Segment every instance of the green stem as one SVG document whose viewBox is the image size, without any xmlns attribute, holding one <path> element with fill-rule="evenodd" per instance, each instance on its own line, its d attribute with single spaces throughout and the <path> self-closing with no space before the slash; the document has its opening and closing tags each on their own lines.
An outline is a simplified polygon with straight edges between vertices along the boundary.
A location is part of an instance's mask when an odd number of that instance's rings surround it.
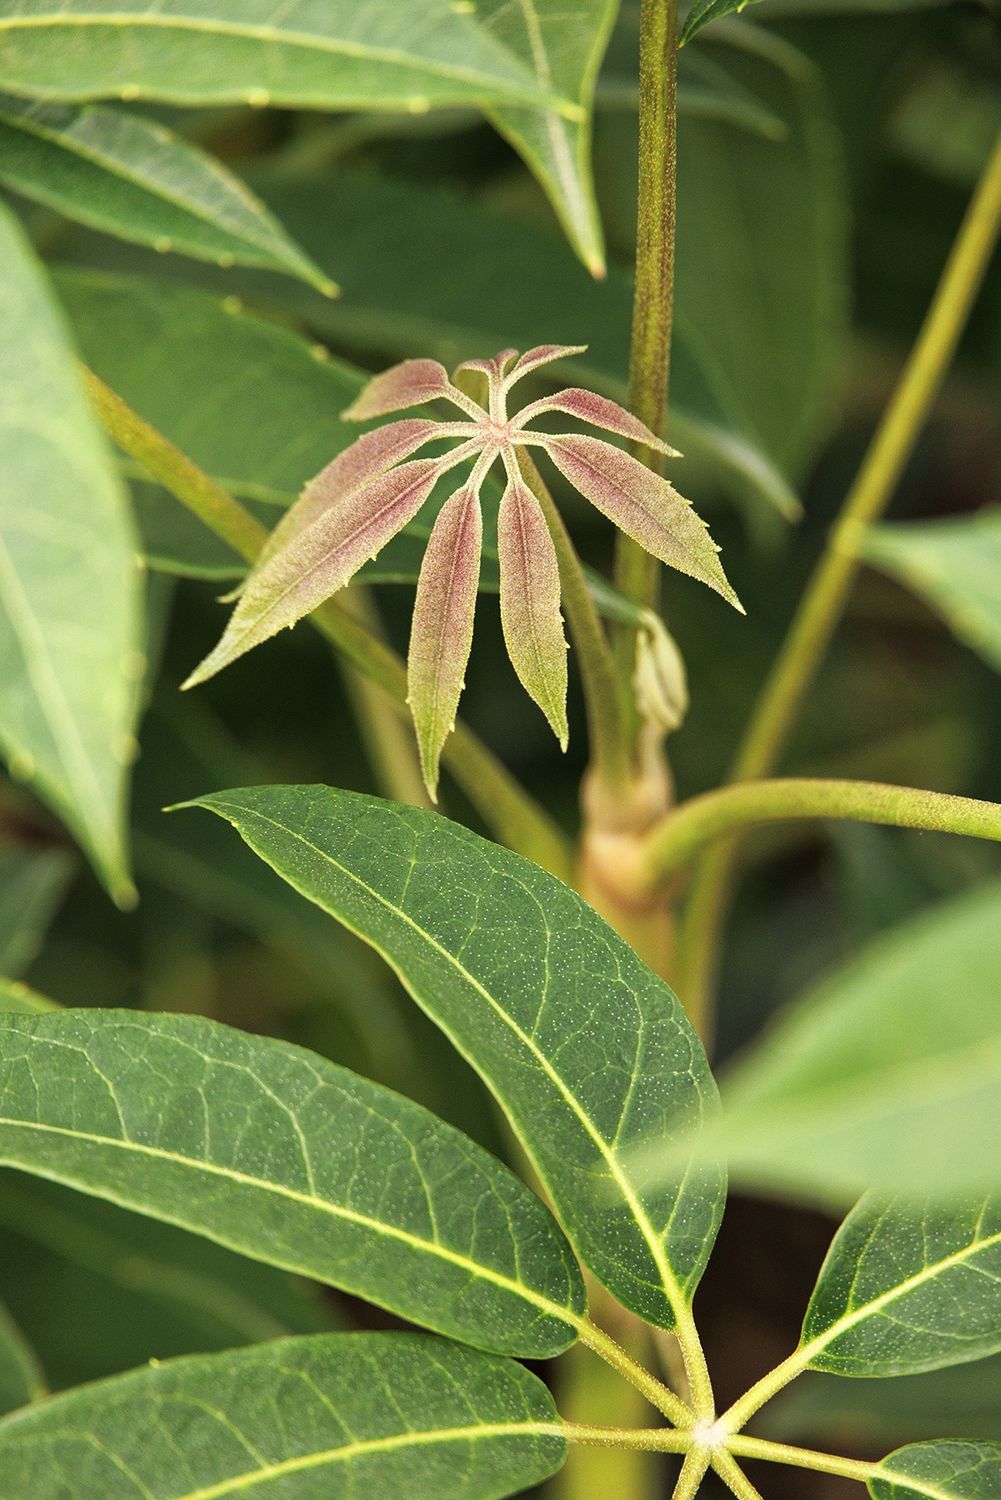
<svg viewBox="0 0 1001 1500">
<path fill-rule="evenodd" d="M 666 414 L 672 327 L 676 216 L 676 147 L 678 0 L 642 0 L 640 23 L 638 191 L 637 240 L 628 404 L 635 415 L 656 433 L 662 433 Z M 632 540 L 620 535 L 617 540 L 615 579 L 618 589 L 642 606 L 656 609 L 659 601 L 659 563 Z M 628 679 L 631 669 L 632 632 L 622 632 L 624 640 L 620 669 Z M 646 450 L 640 456 L 654 468 L 661 466 L 658 456 Z"/>
<path fill-rule="evenodd" d="M 1001 841 L 1001 805 L 958 796 L 872 782 L 827 779 L 781 778 L 728 785 L 684 802 L 650 831 L 640 854 L 638 878 L 649 887 L 681 871 L 713 841 L 761 823 L 808 819 L 844 819 L 931 831 L 941 831 Z"/>
<path fill-rule="evenodd" d="M 727 1447 L 734 1455 L 806 1469 L 867 1483 L 879 1470 L 879 1465 L 749 1437 L 736 1436 L 728 1440 Z"/>
<path fill-rule="evenodd" d="M 564 1421 L 556 1431 L 560 1431 L 571 1442 L 584 1445 L 631 1449 L 650 1452 L 687 1453 L 692 1446 L 690 1434 L 686 1432 L 656 1429 L 649 1430 L 600 1427 Z"/>
<path fill-rule="evenodd" d="M 697 1494 L 711 1461 L 711 1454 L 707 1449 L 691 1446 L 688 1451 L 672 1495 L 672 1500 L 692 1500 Z"/>
<path fill-rule="evenodd" d="M 100 420 L 116 443 L 246 561 L 252 563 L 269 533 L 239 502 L 135 412 L 89 370 L 83 370 L 87 390 Z M 459 722 L 445 747 L 443 761 L 492 831 L 505 843 L 565 879 L 572 878 L 572 854 L 564 835 L 471 731 Z M 406 668 L 399 656 L 380 641 L 337 600 L 329 599 L 309 616 L 314 625 L 365 677 L 385 690 L 405 714 Z"/>
<path fill-rule="evenodd" d="M 778 760 L 797 709 L 834 632 L 860 563 L 860 546 L 866 527 L 881 516 L 901 475 L 948 368 L 986 270 L 1001 227 L 1001 140 L 998 136 L 934 294 L 930 308 L 896 390 L 875 435 L 758 702 L 732 770 L 731 781 L 766 777 Z M 714 848 L 700 869 L 688 903 L 679 942 L 680 987 L 693 1014 L 705 1015 L 738 852 L 736 839 Z"/>
<path fill-rule="evenodd" d="M 629 777 L 629 752 L 622 700 L 618 687 L 615 662 L 585 574 L 561 514 L 530 455 L 522 449 L 517 451 L 517 461 L 522 477 L 540 505 L 553 540 L 559 568 L 562 596 L 572 637 L 584 694 L 590 747 L 595 770 L 606 787 L 614 793 L 623 790 Z"/>
<path fill-rule="evenodd" d="M 717 1474 L 721 1477 L 738 1500 L 762 1500 L 761 1494 L 744 1473 L 731 1454 L 725 1450 L 716 1452 L 713 1457 L 712 1466 Z"/>
<path fill-rule="evenodd" d="M 577 1325 L 581 1342 L 585 1344 L 641 1392 L 651 1405 L 677 1427 L 686 1429 L 693 1421 L 693 1413 L 685 1402 L 635 1360 L 613 1339 L 601 1329 L 586 1320 Z"/>
</svg>

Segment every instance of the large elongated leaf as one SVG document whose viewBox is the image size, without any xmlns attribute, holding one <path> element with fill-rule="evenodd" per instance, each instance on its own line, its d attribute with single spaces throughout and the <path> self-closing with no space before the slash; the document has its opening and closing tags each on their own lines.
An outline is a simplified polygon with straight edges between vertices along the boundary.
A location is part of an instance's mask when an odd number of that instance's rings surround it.
<svg viewBox="0 0 1001 1500">
<path fill-rule="evenodd" d="M 136 543 L 121 487 L 74 368 L 68 338 L 41 271 L 14 220 L 0 206 L 0 263 L 4 267 L 0 311 L 0 741 L 15 773 L 30 781 L 78 835 L 113 894 L 125 901 L 130 895 L 124 832 L 124 805 L 137 702 L 136 681 L 142 670 Z"/>
<path fill-rule="evenodd" d="M 334 284 L 292 242 L 262 203 L 222 164 L 162 126 L 120 110 L 98 106 L 62 106 L 0 95 L 0 182 L 83 223 L 116 236 L 227 265 L 235 262 L 288 272 L 330 294 Z"/>
<path fill-rule="evenodd" d="M 246 1035 L 195 1017 L 71 1011 L 41 1018 L 0 1017 L 0 1162 L 48 1177 L 192 1230 L 256 1258 L 332 1283 L 453 1336 L 502 1351 L 546 1356 L 568 1346 L 583 1302 L 582 1284 L 566 1243 L 545 1207 L 499 1163 L 456 1131 L 406 1099 L 292 1046 Z"/>
<path fill-rule="evenodd" d="M 0 1415 L 15 1410 L 39 1398 L 45 1392 L 45 1382 L 37 1358 L 4 1306 L 0 1303 Z"/>
<path fill-rule="evenodd" d="M 526 109 L 508 105 L 495 106 L 489 111 L 495 124 L 516 146 L 542 182 L 572 244 L 593 274 L 604 275 L 603 240 L 591 175 L 590 113 L 596 75 L 617 9 L 617 0 L 580 0 L 569 14 L 563 0 L 483 0 L 478 11 L 488 29 L 511 50 L 530 64 L 540 87 L 576 101 L 584 114 L 583 120 L 569 121 L 554 110 Z"/>
<path fill-rule="evenodd" d="M 943 618 L 959 639 L 977 651 L 990 665 L 1001 671 L 1001 507 L 992 507 L 966 517 L 928 522 L 892 523 L 870 527 L 864 535 L 863 554 L 868 562 L 893 576 L 924 599 Z"/>
<path fill-rule="evenodd" d="M 868 1487 L 874 1500 L 990 1500 L 998 1494 L 1001 1486 L 1001 1443 L 969 1443 L 940 1441 L 913 1445 L 898 1451 L 881 1463 L 878 1475 L 869 1481 Z"/>
<path fill-rule="evenodd" d="M 226 819 L 284 879 L 373 945 L 395 968 L 415 998 L 478 1070 L 500 1100 L 541 1176 L 581 1257 L 624 1305 L 669 1328 L 683 1315 L 706 1262 L 722 1212 L 724 1186 L 718 1170 L 685 1171 L 647 1191 L 632 1170 L 635 1150 L 683 1130 L 714 1108 L 715 1091 L 700 1044 L 674 995 L 569 888 L 533 865 L 439 816 L 324 787 L 267 787 L 219 793 L 196 802 Z"/>
<path fill-rule="evenodd" d="M 338 1334 L 280 1341 L 233 1353 L 181 1359 L 81 1388 L 0 1423 L 0 1467 L 4 1495 L 60 1500 L 69 1493 L 119 1500 L 214 1500 L 250 1492 L 273 1500 L 348 1500 L 352 1496 L 405 1494 L 409 1500 L 499 1500 L 541 1481 L 560 1467 L 567 1447 L 545 1386 L 521 1366 L 432 1338 L 402 1334 Z"/>
<path fill-rule="evenodd" d="M 853 962 L 794 1005 L 722 1079 L 724 1110 L 720 1127 L 706 1131 L 702 1151 L 727 1154 L 733 1173 L 747 1184 L 844 1205 L 868 1187 L 935 1195 L 996 1187 L 998 1120 L 1001 1116 L 1001 1008 L 997 1005 L 1001 966 L 1001 885 L 992 883 L 878 939 Z"/>
<path fill-rule="evenodd" d="M 5 0 L 0 7 L 0 84 L 13 92 L 73 101 L 112 96 L 155 98 L 183 104 L 241 102 L 326 108 L 425 108 L 443 103 L 515 101 L 577 110 L 486 30 L 474 11 L 458 10 L 446 0 L 408 0 L 407 5 L 386 5 L 364 0 L 295 0 L 276 9 L 272 0 L 130 0 L 120 4 L 95 0 Z"/>
<path fill-rule="evenodd" d="M 917 1373 L 981 1358 L 1001 1351 L 1001 1198 L 997 1196 L 941 1205 L 866 1198 L 848 1217 L 831 1246 L 805 1317 L 800 1356 L 809 1367 L 849 1376 L 883 1376 Z"/>
</svg>

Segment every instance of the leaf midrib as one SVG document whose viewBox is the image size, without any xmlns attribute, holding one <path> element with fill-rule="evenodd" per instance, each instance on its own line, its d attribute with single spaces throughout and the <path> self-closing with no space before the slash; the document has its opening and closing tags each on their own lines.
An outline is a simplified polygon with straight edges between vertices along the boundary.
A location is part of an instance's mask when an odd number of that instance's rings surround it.
<svg viewBox="0 0 1001 1500">
<path fill-rule="evenodd" d="M 33 1131 L 132 1152 L 152 1159 L 165 1161 L 283 1198 L 309 1208 L 349 1222 L 443 1260 L 520 1297 L 542 1311 L 577 1329 L 583 1321 L 575 1313 L 530 1288 L 445 1246 L 326 1199 L 220 1165 L 130 1140 L 104 1136 L 91 1132 L 0 1116 L 0 1127 Z M 268 1262 L 294 1273 L 317 1279 L 316 1268 L 270 1258 Z M 212 1234 L 217 1242 L 240 1253 L 248 1254 L 247 1247 L 221 1235 Z M 100 1196 L 135 1211 L 135 1204 L 121 1195 L 101 1192 Z M 52 1172 L 38 1174 L 74 1187 L 76 1182 L 71 1176 Z M 180 1217 L 156 1214 L 190 1231 L 193 1227 Z M 0 1154 L 0 1163 L 17 1169 L 24 1164 Z"/>
<path fill-rule="evenodd" d="M 228 808 L 236 814 L 256 818 L 300 842 L 408 926 L 458 973 L 508 1027 L 553 1084 L 598 1150 L 623 1196 L 647 1244 L 662 1281 L 662 1286 L 678 1322 L 682 1322 L 687 1312 L 687 1304 L 657 1235 L 628 1178 L 610 1146 L 573 1092 L 534 1041 L 514 1020 L 465 966 L 407 913 L 300 833 L 257 810 L 226 802 L 217 797 L 209 800 L 215 808 Z M 410 989 L 409 979 L 376 941 L 366 938 Z M 511 1121 L 532 1161 L 536 1161 L 536 1153 L 516 1123 Z M 461 1051 L 450 1030 L 445 1028 L 453 1043 Z M 344 925 L 361 936 L 346 920 Z M 295 889 L 302 889 L 286 876 Z"/>
<path fill-rule="evenodd" d="M 494 88 L 500 85 L 524 97 L 528 92 L 528 85 L 519 85 L 516 79 L 506 80 L 471 67 L 445 63 L 439 59 L 416 57 L 399 49 L 325 37 L 319 34 L 281 29 L 267 24 L 241 23 L 223 20 L 203 20 L 195 16 L 173 17 L 152 14 L 148 12 L 105 14 L 99 12 L 67 14 L 55 10 L 51 14 L 32 17 L 12 17 L 0 19 L 0 32 L 17 30 L 92 26 L 145 28 L 233 36 L 405 67 L 412 70 L 416 67 L 446 79 Z M 555 95 L 554 102 L 576 110 L 572 102 Z"/>
<path fill-rule="evenodd" d="M 805 1365 L 837 1339 L 860 1323 L 878 1315 L 887 1306 L 938 1276 L 963 1264 L 973 1257 L 1001 1243 L 1001 1231 L 976 1241 L 947 1257 L 928 1266 L 871 1301 L 844 1315 L 828 1329 L 801 1347 L 798 1353 Z"/>
</svg>

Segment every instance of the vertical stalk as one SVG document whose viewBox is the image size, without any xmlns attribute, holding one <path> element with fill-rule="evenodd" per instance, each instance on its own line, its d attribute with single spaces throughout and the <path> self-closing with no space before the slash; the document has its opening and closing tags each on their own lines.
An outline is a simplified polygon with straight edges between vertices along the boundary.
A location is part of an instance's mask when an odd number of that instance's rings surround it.
<svg viewBox="0 0 1001 1500">
<path fill-rule="evenodd" d="M 638 193 L 637 240 L 628 406 L 656 434 L 662 434 L 665 420 L 671 344 L 676 223 L 676 134 L 678 15 L 677 0 L 642 0 L 640 32 Z M 617 540 L 615 579 L 618 588 L 641 605 L 656 609 L 659 601 L 659 563 L 632 540 L 620 535 Z M 647 450 L 639 456 L 659 470 L 661 457 Z M 624 652 L 632 647 L 632 633 L 620 632 L 625 637 Z"/>
<path fill-rule="evenodd" d="M 999 135 L 968 208 L 911 355 L 805 593 L 751 719 L 730 776 L 733 781 L 765 777 L 775 766 L 803 697 L 828 646 L 857 573 L 864 530 L 884 512 L 947 371 L 995 247 L 1001 225 L 1001 139 Z M 735 836 L 714 846 L 700 864 L 685 911 L 678 948 L 682 996 L 694 1018 L 706 1021 L 740 842 Z"/>
</svg>

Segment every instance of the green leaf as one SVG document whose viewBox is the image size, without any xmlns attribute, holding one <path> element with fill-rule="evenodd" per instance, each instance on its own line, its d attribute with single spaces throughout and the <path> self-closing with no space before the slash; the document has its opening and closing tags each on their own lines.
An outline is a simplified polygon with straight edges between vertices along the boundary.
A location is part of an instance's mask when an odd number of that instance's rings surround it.
<svg viewBox="0 0 1001 1500">
<path fill-rule="evenodd" d="M 213 1500 L 246 1492 L 290 1500 L 346 1500 L 357 1495 L 406 1495 L 409 1500 L 500 1500 L 540 1482 L 561 1467 L 566 1447 L 551 1399 L 543 1383 L 519 1365 L 422 1335 L 365 1332 L 290 1339 L 232 1353 L 182 1359 L 136 1371 L 60 1396 L 0 1424 L 0 1462 L 8 1492 L 38 1500 L 59 1500 L 69 1492 L 114 1500 Z"/>
<path fill-rule="evenodd" d="M 869 527 L 863 535 L 862 556 L 920 596 L 943 618 L 957 636 L 996 669 L 1001 671 L 1001 507 L 990 507 L 969 516 L 926 522 L 891 523 Z"/>
<path fill-rule="evenodd" d="M 843 1205 L 869 1186 L 921 1194 L 946 1194 L 996 1187 L 997 1160 L 991 1148 L 1001 1111 L 1001 1014 L 997 1002 L 1001 961 L 1000 886 L 995 883 L 938 907 L 875 941 L 847 966 L 792 1006 L 722 1078 L 724 1110 L 721 1127 L 707 1130 L 701 1150 L 728 1155 L 733 1175 L 748 1185 Z"/>
<path fill-rule="evenodd" d="M 381 952 L 418 1002 L 480 1073 L 504 1107 L 582 1259 L 623 1304 L 657 1325 L 672 1327 L 685 1312 L 708 1257 L 722 1213 L 724 1186 L 718 1170 L 686 1171 L 647 1192 L 631 1170 L 636 1151 L 692 1124 L 715 1107 L 715 1090 L 701 1046 L 675 996 L 575 893 L 531 863 L 434 814 L 323 787 L 262 787 L 220 793 L 195 802 L 225 818 L 278 874 Z"/>
<path fill-rule="evenodd" d="M 480 0 L 478 12 L 487 29 L 531 67 L 541 88 L 573 100 L 581 107 L 582 119 L 570 122 L 556 111 L 494 106 L 488 113 L 499 130 L 514 144 L 543 185 L 574 249 L 594 276 L 605 275 L 604 246 L 591 172 L 591 112 L 596 77 L 618 7 L 617 0 L 579 0 L 570 14 L 563 0 Z"/>
<path fill-rule="evenodd" d="M 20 981 L 4 976 L 0 976 L 0 1012 L 34 1015 L 48 1012 L 59 1008 L 57 1003 L 39 994 Z"/>
<path fill-rule="evenodd" d="M 799 1359 L 810 1368 L 848 1376 L 884 1376 L 913 1374 L 979 1359 L 1001 1351 L 1001 1197 L 936 1204 L 869 1196 L 854 1209 L 837 1234 L 823 1266 L 805 1318 Z"/>
<path fill-rule="evenodd" d="M 20 0 L 0 11 L 0 84 L 15 93 L 74 101 L 112 96 L 158 99 L 179 104 L 243 103 L 327 109 L 390 108 L 425 110 L 435 105 L 507 101 L 551 105 L 576 115 L 578 106 L 538 83 L 533 71 L 488 33 L 475 11 L 458 10 L 447 0 L 407 0 L 406 6 L 387 6 L 368 0 L 304 0 L 276 11 L 271 0 L 136 0 L 124 5 L 87 0 Z"/>
<path fill-rule="evenodd" d="M 0 263 L 4 268 L 3 314 L 0 318 L 0 741 L 14 774 L 30 782 L 75 831 L 115 898 L 127 904 L 133 894 L 127 867 L 124 808 L 137 704 L 136 684 L 143 671 L 136 544 L 121 488 L 74 368 L 68 338 L 41 271 L 15 221 L 0 206 Z"/>
<path fill-rule="evenodd" d="M 0 973 L 12 980 L 19 978 L 28 968 L 40 949 L 46 931 L 64 895 L 75 865 L 72 857 L 62 850 L 26 850 L 0 850 Z"/>
<path fill-rule="evenodd" d="M 1001 1443 L 968 1443 L 940 1441 L 914 1445 L 900 1450 L 880 1463 L 878 1474 L 867 1483 L 874 1500 L 994 1500 L 1001 1485 Z"/>
<path fill-rule="evenodd" d="M 263 204 L 221 163 L 162 126 L 120 110 L 98 106 L 79 107 L 40 103 L 0 94 L 0 181 L 21 193 L 91 227 L 122 238 L 226 265 L 236 262 L 286 272 L 307 281 L 329 296 L 335 289 L 329 278 L 295 246 Z"/>
<path fill-rule="evenodd" d="M 40 1398 L 46 1392 L 45 1380 L 35 1354 L 3 1305 L 0 1303 L 0 1415 L 16 1410 Z"/>
<path fill-rule="evenodd" d="M 200 1233 L 227 1247 L 355 1293 L 421 1323 L 484 1347 L 543 1357 L 571 1344 L 583 1302 L 583 1285 L 566 1243 L 545 1207 L 496 1160 L 416 1104 L 293 1046 L 240 1033 L 200 1018 L 107 1011 L 72 1011 L 38 1018 L 0 1017 L 0 1162 L 50 1178 Z"/>
<path fill-rule="evenodd" d="M 118 1373 L 154 1358 L 215 1351 L 297 1333 L 329 1332 L 338 1325 L 338 1309 L 322 1289 L 165 1224 L 81 1195 L 57 1184 L 8 1170 L 0 1172 L 0 1261 L 5 1269 L 5 1295 L 18 1324 L 28 1333 L 55 1388 Z"/>
</svg>

